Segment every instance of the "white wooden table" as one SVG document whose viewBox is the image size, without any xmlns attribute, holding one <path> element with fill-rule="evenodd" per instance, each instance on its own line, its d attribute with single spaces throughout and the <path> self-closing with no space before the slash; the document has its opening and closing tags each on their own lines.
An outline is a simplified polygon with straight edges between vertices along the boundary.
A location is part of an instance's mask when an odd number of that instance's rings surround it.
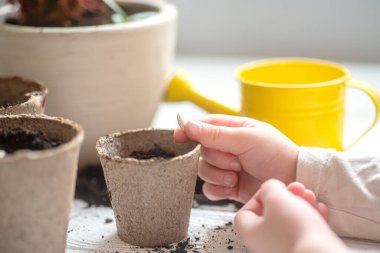
<svg viewBox="0 0 380 253">
<path fill-rule="evenodd" d="M 141 248 L 129 245 L 120 240 L 117 235 L 116 226 L 113 212 L 111 208 L 103 207 L 97 207 L 86 208 L 87 204 L 81 201 L 75 200 L 68 231 L 67 248 L 66 253 L 93 252 L 102 252 L 106 253 L 123 252 L 151 252 L 155 250 L 159 252 L 170 252 L 175 250 L 176 244 L 171 249 L 166 247 L 153 249 L 145 248 Z M 232 224 L 234 213 L 199 209 L 192 209 L 189 230 L 188 234 L 190 239 L 189 244 L 185 249 L 189 252 L 246 252 L 244 247 L 239 241 L 239 239 L 234 230 Z"/>
<path fill-rule="evenodd" d="M 85 204 L 80 201 L 75 201 L 74 204 L 69 227 L 66 253 L 95 252 L 113 253 L 118 252 L 152 252 L 153 249 L 144 249 L 134 247 L 122 242 L 117 236 L 112 208 L 101 207 L 84 208 Z M 188 56 L 184 55 L 177 58 L 175 68 L 185 68 L 192 77 L 195 89 L 209 96 L 235 108 L 239 108 L 240 92 L 239 86 L 233 75 L 234 68 L 253 59 L 248 57 L 224 57 Z M 246 252 L 230 222 L 234 219 L 234 212 L 225 212 L 193 208 L 190 221 L 189 235 L 191 248 L 187 252 Z M 347 113 L 345 131 L 345 142 L 349 143 L 364 129 L 368 126 L 374 115 L 373 107 L 365 95 L 353 90 L 349 90 L 347 96 Z M 176 116 L 178 111 L 189 117 L 197 116 L 207 113 L 201 109 L 187 102 L 179 103 L 162 103 L 158 109 L 152 124 L 153 127 L 162 128 L 173 128 L 177 127 Z M 370 63 L 338 62 L 350 69 L 354 78 L 366 81 L 374 85 L 380 94 L 380 64 Z M 360 155 L 375 155 L 380 156 L 380 127 L 378 126 L 348 152 Z M 345 239 L 346 244 L 355 252 L 380 252 L 380 243 L 358 241 Z M 169 252 L 174 249 L 158 249 L 162 252 Z M 112 218 L 112 222 L 106 223 L 107 218 Z"/>
<path fill-rule="evenodd" d="M 125 243 L 118 238 L 113 210 L 107 207 L 92 207 L 88 208 L 86 203 L 80 200 L 75 200 L 68 230 L 67 247 L 66 253 L 86 253 L 91 252 L 114 253 L 137 252 L 141 253 L 156 252 L 175 252 L 176 244 L 172 244 L 172 248 L 163 247 L 161 248 L 140 248 Z M 233 227 L 232 223 L 235 213 L 229 212 L 201 209 L 192 209 L 188 235 L 189 243 L 185 250 L 195 253 L 200 252 L 213 252 L 217 253 L 230 252 L 246 252 L 246 250 L 240 241 Z M 369 242 L 358 241 L 345 239 L 346 244 L 355 252 L 380 252 L 380 244 Z"/>
</svg>

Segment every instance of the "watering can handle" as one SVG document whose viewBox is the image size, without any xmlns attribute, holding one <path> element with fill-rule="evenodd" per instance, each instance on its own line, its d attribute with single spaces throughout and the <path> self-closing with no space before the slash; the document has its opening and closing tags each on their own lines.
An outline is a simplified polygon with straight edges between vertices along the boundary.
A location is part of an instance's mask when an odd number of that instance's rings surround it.
<svg viewBox="0 0 380 253">
<path fill-rule="evenodd" d="M 375 108 L 375 116 L 373 121 L 371 125 L 361 134 L 359 136 L 355 141 L 343 149 L 345 150 L 349 149 L 365 136 L 368 132 L 374 128 L 379 121 L 380 119 L 380 98 L 376 90 L 370 85 L 362 81 L 356 80 L 349 80 L 347 83 L 347 87 L 357 89 L 365 93 L 371 100 L 372 101 Z"/>
<path fill-rule="evenodd" d="M 240 112 L 226 106 L 222 104 L 204 96 L 199 93 L 192 88 L 191 81 L 186 71 L 182 70 L 178 70 L 172 78 L 168 85 L 164 100 L 170 102 L 186 101 L 190 101 L 194 103 L 204 109 L 210 113 L 236 115 L 240 115 Z"/>
</svg>

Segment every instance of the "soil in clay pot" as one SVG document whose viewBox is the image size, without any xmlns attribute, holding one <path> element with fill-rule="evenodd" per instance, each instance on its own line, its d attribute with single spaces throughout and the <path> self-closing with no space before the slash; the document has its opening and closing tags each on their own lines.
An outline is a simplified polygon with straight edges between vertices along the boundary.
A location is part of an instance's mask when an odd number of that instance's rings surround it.
<svg viewBox="0 0 380 253">
<path fill-rule="evenodd" d="M 27 15 L 21 15 L 21 17 L 13 16 L 8 17 L 5 22 L 9 24 L 42 27 L 66 27 L 87 26 L 111 24 L 113 23 L 112 16 L 115 13 L 104 4 L 99 4 L 98 9 L 90 11 L 86 10 L 81 10 L 79 6 L 74 10 L 67 6 L 63 5 L 50 10 L 48 14 L 43 15 L 34 9 Z M 119 5 L 129 17 L 130 21 L 146 18 L 159 11 L 156 7 L 139 3 L 124 3 L 118 2 Z M 75 16 L 82 12 L 81 17 Z M 148 15 L 138 15 L 144 13 L 150 14 Z M 35 12 L 32 16 L 32 11 Z"/>
<path fill-rule="evenodd" d="M 39 115 L 22 114 L 18 115 L 0 115 L 0 178 L 1 192 L 0 196 L 1 210 L 1 219 L 7 222 L 0 222 L 0 251 L 25 253 L 29 252 L 48 253 L 59 253 L 65 251 L 67 230 L 75 182 L 80 146 L 84 136 L 84 129 L 78 124 L 68 119 Z"/>
<path fill-rule="evenodd" d="M 40 131 L 33 131 L 25 129 L 19 128 L 13 129 L 0 129 L 0 150 L 2 150 L 9 154 L 11 154 L 19 150 L 25 149 L 32 150 L 43 150 L 48 149 L 59 146 L 61 143 L 61 141 L 57 139 L 51 139 L 44 133 Z"/>
</svg>

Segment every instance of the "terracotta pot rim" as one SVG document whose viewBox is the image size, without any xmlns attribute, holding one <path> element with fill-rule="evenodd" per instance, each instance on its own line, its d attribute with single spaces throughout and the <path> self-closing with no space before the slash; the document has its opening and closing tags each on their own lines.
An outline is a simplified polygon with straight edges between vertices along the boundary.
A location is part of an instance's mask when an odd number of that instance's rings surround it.
<svg viewBox="0 0 380 253">
<path fill-rule="evenodd" d="M 17 34 L 22 34 L 26 33 L 31 34 L 74 34 L 110 32 L 127 31 L 132 31 L 156 26 L 170 21 L 177 18 L 177 10 L 175 6 L 171 4 L 162 2 L 161 0 L 158 4 L 153 1 L 142 1 L 140 2 L 136 0 L 122 0 L 122 2 L 127 2 L 144 3 L 158 8 L 159 12 L 155 15 L 146 19 L 136 21 L 117 24 L 109 24 L 89 26 L 69 27 L 35 27 L 10 24 L 4 23 L 4 18 L 6 14 L 12 12 L 10 5 L 4 5 L 3 7 L 0 7 L 0 29 L 7 32 Z"/>
<path fill-rule="evenodd" d="M 126 134 L 141 132 L 155 132 L 159 131 L 168 132 L 174 132 L 174 129 L 158 128 L 137 128 L 139 129 L 128 130 L 109 134 L 105 136 L 99 138 L 96 144 L 96 149 L 99 157 L 105 159 L 110 160 L 114 162 L 121 162 L 126 163 L 124 162 L 139 164 L 149 164 L 153 163 L 157 164 L 171 162 L 184 159 L 185 158 L 190 157 L 197 153 L 201 146 L 200 144 L 195 145 L 193 149 L 186 153 L 181 155 L 176 156 L 170 159 L 155 159 L 141 160 L 129 157 L 112 156 L 107 154 L 102 147 L 102 143 L 109 139 L 122 136 Z"/>
<path fill-rule="evenodd" d="M 28 103 L 29 102 L 34 98 L 32 97 L 36 95 L 40 96 L 45 97 L 48 95 L 48 90 L 46 86 L 41 82 L 37 80 L 33 80 L 25 78 L 18 76 L 0 76 L 0 82 L 5 81 L 13 81 L 11 80 L 19 81 L 25 83 L 31 83 L 38 86 L 40 88 L 33 91 L 32 90 L 33 94 L 28 96 L 27 95 L 25 101 L 18 103 L 12 104 L 8 106 L 1 106 L 0 104 L 0 110 L 15 106 L 23 105 Z M 25 93 L 26 96 L 28 93 Z"/>
<path fill-rule="evenodd" d="M 82 126 L 72 120 L 59 117 L 55 117 L 49 116 L 42 114 L 37 115 L 23 114 L 17 115 L 0 115 L 0 120 L 4 118 L 13 119 L 17 119 L 21 118 L 28 119 L 37 119 L 49 121 L 53 121 L 59 123 L 68 125 L 75 129 L 77 133 L 71 140 L 56 147 L 48 149 L 42 150 L 23 150 L 17 151 L 12 154 L 8 154 L 2 158 L 0 158 L 0 163 L 5 163 L 14 162 L 18 160 L 25 159 L 33 160 L 45 158 L 55 156 L 61 153 L 63 153 L 77 146 L 83 141 L 84 137 L 84 131 Z"/>
</svg>

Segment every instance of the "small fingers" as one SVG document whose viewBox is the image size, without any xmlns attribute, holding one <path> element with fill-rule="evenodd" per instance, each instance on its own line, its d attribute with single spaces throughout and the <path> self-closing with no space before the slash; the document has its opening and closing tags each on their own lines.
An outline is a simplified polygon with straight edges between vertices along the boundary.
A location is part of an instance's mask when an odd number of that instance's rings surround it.
<svg viewBox="0 0 380 253">
<path fill-rule="evenodd" d="M 328 209 L 326 205 L 322 203 L 318 203 L 314 192 L 310 190 L 305 188 L 305 187 L 302 183 L 296 182 L 292 183 L 288 185 L 288 190 L 298 197 L 300 197 L 306 201 L 310 204 L 319 212 L 322 217 L 326 220 L 328 219 Z"/>
<path fill-rule="evenodd" d="M 272 196 L 277 196 L 278 194 L 287 193 L 288 191 L 284 183 L 276 179 L 269 179 L 263 183 L 258 193 L 259 193 L 258 197 L 263 204 L 264 206 L 267 201 L 271 201 L 273 200 Z"/>
<path fill-rule="evenodd" d="M 176 142 L 182 143 L 190 141 L 190 140 L 186 135 L 184 130 L 180 128 L 178 128 L 174 130 L 173 137 Z"/>
<path fill-rule="evenodd" d="M 316 203 L 316 197 L 314 193 L 315 192 L 310 191 L 312 190 L 306 189 L 305 190 L 305 191 L 302 197 L 305 200 L 309 203 L 313 205 L 317 204 Z"/>
<path fill-rule="evenodd" d="M 236 199 L 238 191 L 237 187 L 228 187 L 217 185 L 211 184 L 207 182 L 206 181 L 203 185 L 202 189 L 205 196 L 209 199 L 213 201 L 221 200 L 226 199 Z"/>
<path fill-rule="evenodd" d="M 214 149 L 207 148 L 203 146 L 201 148 L 201 154 L 202 158 L 210 164 L 221 169 L 230 170 L 238 172 L 240 172 L 242 168 L 240 162 L 237 158 L 237 157 L 231 154 L 222 152 Z"/>
<path fill-rule="evenodd" d="M 205 123 L 217 126 L 234 127 L 252 127 L 260 124 L 261 122 L 249 118 L 243 117 L 226 115 L 218 114 L 210 114 L 191 119 L 192 121 L 196 121 Z M 173 136 L 176 142 L 187 142 L 191 140 L 186 134 L 184 129 L 186 128 L 186 123 L 189 121 L 182 114 L 178 114 L 177 117 L 178 123 L 183 125 L 176 129 L 175 130 Z M 182 120 L 178 120 L 178 118 L 181 119 Z"/>
<path fill-rule="evenodd" d="M 315 206 L 315 207 L 322 217 L 327 221 L 328 219 L 328 209 L 326 205 L 322 203 L 317 203 Z"/>
<path fill-rule="evenodd" d="M 294 195 L 301 196 L 303 195 L 305 190 L 305 186 L 301 183 L 297 182 L 293 182 L 291 183 L 287 186 L 288 190 L 294 194 Z"/>
<path fill-rule="evenodd" d="M 216 185 L 229 187 L 233 187 L 237 185 L 238 181 L 238 176 L 235 172 L 228 170 L 223 170 L 212 165 L 208 163 L 202 158 L 199 159 L 198 170 L 198 174 L 200 178 L 209 183 Z"/>
<path fill-rule="evenodd" d="M 293 182 L 288 185 L 288 190 L 294 194 L 295 195 L 300 197 L 309 203 L 314 206 L 316 203 L 316 197 L 314 193 L 310 190 L 305 188 L 305 186 L 301 183 L 297 182 Z"/>
<path fill-rule="evenodd" d="M 217 126 L 199 121 L 189 120 L 186 124 L 184 128 L 184 133 L 176 130 L 173 136 L 176 141 L 183 142 L 187 140 L 192 140 L 200 143 L 204 146 L 210 148 L 219 150 L 228 153 L 236 154 L 240 154 L 245 152 L 251 147 L 252 143 L 250 142 L 248 137 L 254 135 L 251 128 L 230 127 L 222 126 Z"/>
</svg>

